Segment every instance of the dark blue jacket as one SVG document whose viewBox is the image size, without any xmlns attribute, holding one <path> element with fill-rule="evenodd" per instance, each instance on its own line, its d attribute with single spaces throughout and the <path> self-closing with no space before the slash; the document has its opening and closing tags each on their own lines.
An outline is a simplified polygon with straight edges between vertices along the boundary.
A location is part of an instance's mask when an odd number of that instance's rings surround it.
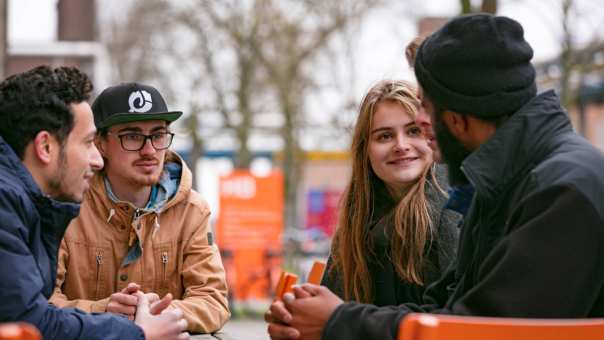
<svg viewBox="0 0 604 340">
<path fill-rule="evenodd" d="M 58 309 L 46 301 L 52 293 L 55 282 L 58 246 L 69 223 L 79 212 L 79 205 L 59 202 L 44 196 L 28 171 L 9 145 L 0 136 L 0 322 L 26 321 L 34 325 L 40 330 L 44 339 L 145 339 L 142 330 L 126 318 L 111 314 L 88 314 L 73 308 Z"/>
<path fill-rule="evenodd" d="M 461 315 L 544 318 L 581 318 L 604 317 L 604 155 L 573 131 L 570 120 L 552 90 L 536 97 L 508 119 L 488 141 L 466 158 L 462 164 L 462 169 L 475 189 L 475 196 L 463 224 L 456 264 L 435 284 L 428 288 L 422 306 L 407 303 L 399 306 L 378 308 L 370 305 L 347 303 L 338 307 L 327 322 L 322 339 L 380 339 L 395 340 L 400 320 L 410 312 L 426 312 Z"/>
</svg>

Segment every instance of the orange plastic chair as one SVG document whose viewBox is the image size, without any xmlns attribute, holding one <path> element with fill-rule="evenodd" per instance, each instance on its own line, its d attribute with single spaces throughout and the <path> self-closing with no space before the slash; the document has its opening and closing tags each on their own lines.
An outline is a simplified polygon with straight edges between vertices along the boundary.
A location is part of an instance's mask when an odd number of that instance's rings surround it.
<svg viewBox="0 0 604 340">
<path fill-rule="evenodd" d="M 307 282 L 310 283 L 318 285 L 320 284 L 326 267 L 326 263 L 318 261 L 314 261 L 311 269 L 308 276 Z"/>
<path fill-rule="evenodd" d="M 296 274 L 291 273 L 283 271 L 280 276 L 280 278 L 275 289 L 275 299 L 282 299 L 285 293 L 293 291 L 293 285 L 297 283 L 298 277 Z M 320 284 L 326 265 L 325 263 L 318 261 L 314 261 L 310 272 L 308 278 L 308 282 L 314 284 Z"/>
<path fill-rule="evenodd" d="M 543 340 L 604 340 L 604 318 L 594 319 L 532 319 L 510 318 L 475 317 L 455 316 L 411 313 L 402 320 L 399 330 L 398 340 Z"/>
<path fill-rule="evenodd" d="M 275 297 L 278 299 L 282 299 L 284 294 L 288 292 L 292 292 L 293 290 L 292 286 L 296 283 L 298 278 L 297 275 L 287 272 L 282 272 L 279 281 L 275 290 Z"/>
<path fill-rule="evenodd" d="M 29 324 L 25 323 L 6 323 L 4 324 L 0 324 L 0 340 L 41 340 L 42 338 L 38 330 L 33 326 Z"/>
</svg>

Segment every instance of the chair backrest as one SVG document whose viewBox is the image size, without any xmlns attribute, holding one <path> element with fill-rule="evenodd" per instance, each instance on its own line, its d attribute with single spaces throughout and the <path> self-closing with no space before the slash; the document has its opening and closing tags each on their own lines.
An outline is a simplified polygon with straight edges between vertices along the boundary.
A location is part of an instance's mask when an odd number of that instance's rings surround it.
<svg viewBox="0 0 604 340">
<path fill-rule="evenodd" d="M 0 325 L 0 340 L 41 340 L 42 338 L 38 330 L 33 326 L 29 324 L 25 323 L 5 323 Z"/>
<path fill-rule="evenodd" d="M 326 263 L 319 261 L 314 261 L 308 276 L 307 282 L 312 284 L 319 285 L 320 285 L 326 267 Z"/>
<path fill-rule="evenodd" d="M 399 329 L 398 340 L 533 340 L 572 340 L 576 339 L 585 340 L 604 340 L 604 318 L 596 319 L 531 319 L 509 318 L 475 317 L 423 314 L 412 313 L 404 318 Z"/>
<path fill-rule="evenodd" d="M 297 275 L 292 273 L 283 271 L 278 282 L 277 286 L 275 290 L 275 299 L 282 299 L 284 294 L 288 292 L 293 292 L 293 285 L 296 284 L 298 277 Z"/>
</svg>

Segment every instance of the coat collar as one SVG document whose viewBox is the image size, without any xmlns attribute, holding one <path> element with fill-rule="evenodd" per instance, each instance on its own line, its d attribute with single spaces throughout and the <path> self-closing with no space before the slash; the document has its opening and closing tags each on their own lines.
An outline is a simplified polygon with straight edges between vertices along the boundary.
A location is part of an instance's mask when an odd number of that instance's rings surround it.
<svg viewBox="0 0 604 340">
<path fill-rule="evenodd" d="M 57 240 L 60 241 L 70 221 L 78 215 L 79 211 L 79 204 L 57 201 L 42 193 L 38 185 L 33 178 L 31 174 L 9 145 L 4 140 L 0 135 L 0 164 L 18 180 L 20 185 L 32 200 L 40 216 L 43 227 L 42 234 L 50 235 Z"/>
<path fill-rule="evenodd" d="M 556 137 L 565 133 L 572 132 L 572 126 L 567 114 L 561 106 L 558 98 L 554 91 L 550 90 L 535 97 L 508 119 L 505 124 L 498 129 L 492 137 L 464 160 L 462 164 L 462 169 L 472 185 L 476 188 L 477 194 L 489 198 L 496 198 L 513 181 L 520 175 L 524 174 L 545 158 L 562 141 Z"/>
</svg>

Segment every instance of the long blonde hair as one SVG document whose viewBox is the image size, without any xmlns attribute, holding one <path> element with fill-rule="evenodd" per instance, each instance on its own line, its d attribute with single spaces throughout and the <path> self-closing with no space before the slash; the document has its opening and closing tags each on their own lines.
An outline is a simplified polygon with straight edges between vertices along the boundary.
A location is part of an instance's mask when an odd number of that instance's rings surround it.
<svg viewBox="0 0 604 340">
<path fill-rule="evenodd" d="M 374 217 L 376 199 L 375 190 L 381 181 L 372 170 L 369 159 L 368 146 L 374 113 L 379 103 L 385 101 L 398 102 L 414 120 L 420 104 L 415 87 L 406 81 L 390 80 L 379 82 L 370 89 L 362 101 L 353 135 L 351 148 L 352 166 L 352 175 L 342 198 L 339 214 L 338 226 L 335 233 L 332 245 L 333 270 L 343 277 L 344 298 L 348 300 L 352 299 L 367 304 L 373 300 L 373 284 L 366 259 L 371 252 L 368 228 Z M 399 278 L 412 283 L 423 284 L 422 273 L 425 250 L 432 238 L 431 224 L 425 192 L 426 180 L 432 164 L 429 164 L 420 178 L 413 184 L 396 204 L 393 214 L 393 222 L 391 242 L 391 259 Z"/>
</svg>

